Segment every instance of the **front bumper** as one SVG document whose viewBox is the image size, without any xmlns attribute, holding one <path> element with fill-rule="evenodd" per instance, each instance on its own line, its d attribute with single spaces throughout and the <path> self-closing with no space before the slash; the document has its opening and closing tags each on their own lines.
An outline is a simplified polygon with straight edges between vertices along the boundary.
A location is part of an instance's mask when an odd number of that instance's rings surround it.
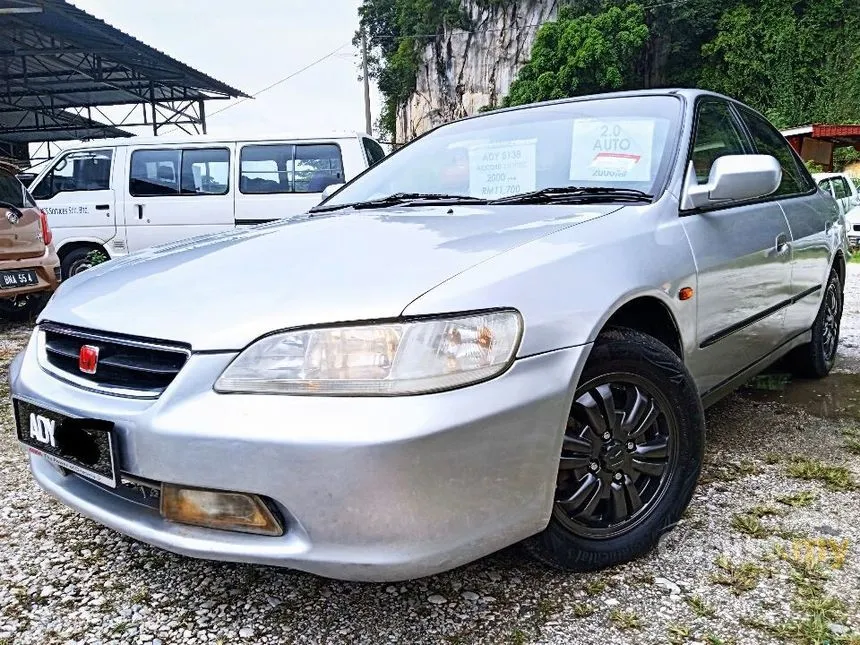
<svg viewBox="0 0 860 645">
<path fill-rule="evenodd" d="M 285 566 L 335 578 L 359 580 L 399 580 L 434 574 L 474 560 L 544 529 L 550 516 L 561 440 L 576 380 L 588 351 L 587 345 L 518 360 L 505 375 L 475 386 L 439 394 L 388 398 L 345 398 L 216 394 L 211 385 L 235 354 L 194 354 L 164 395 L 154 401 L 132 400 L 90 392 L 54 378 L 39 367 L 32 340 L 29 349 L 14 361 L 10 373 L 12 395 L 63 413 L 114 421 L 120 444 L 120 464 L 124 473 L 149 480 L 257 494 L 272 500 L 285 519 L 286 531 L 282 537 L 259 536 L 179 525 L 164 520 L 156 510 L 132 502 L 74 475 L 64 475 L 40 457 L 31 455 L 31 470 L 41 487 L 85 515 L 124 534 L 177 553 L 202 558 Z"/>
</svg>

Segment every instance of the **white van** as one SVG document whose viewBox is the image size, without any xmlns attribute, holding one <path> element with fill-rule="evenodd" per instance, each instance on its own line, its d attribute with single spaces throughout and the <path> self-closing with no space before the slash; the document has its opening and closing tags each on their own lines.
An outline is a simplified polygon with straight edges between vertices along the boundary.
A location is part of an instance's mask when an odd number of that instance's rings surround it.
<svg viewBox="0 0 860 645">
<path fill-rule="evenodd" d="M 93 250 L 111 258 L 151 246 L 243 225 L 253 225 L 306 212 L 321 200 L 322 192 L 328 185 L 344 183 L 386 156 L 380 144 L 362 133 L 338 133 L 329 135 L 235 140 L 199 136 L 182 138 L 148 137 L 92 141 L 64 150 L 32 182 L 29 190 L 48 215 L 65 278 L 91 266 Z"/>
</svg>

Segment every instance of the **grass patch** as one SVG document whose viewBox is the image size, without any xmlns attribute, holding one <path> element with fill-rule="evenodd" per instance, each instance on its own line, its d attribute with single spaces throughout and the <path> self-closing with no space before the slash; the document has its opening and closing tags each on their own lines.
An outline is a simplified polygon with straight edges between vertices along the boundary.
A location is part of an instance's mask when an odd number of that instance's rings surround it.
<svg viewBox="0 0 860 645">
<path fill-rule="evenodd" d="M 736 564 L 724 555 L 720 555 L 715 562 L 719 571 L 712 575 L 711 579 L 714 583 L 730 587 L 735 595 L 739 595 L 743 592 L 753 589 L 757 586 L 760 580 L 767 572 L 764 568 L 752 562 L 748 562 L 741 564 Z"/>
<path fill-rule="evenodd" d="M 617 628 L 622 630 L 639 629 L 641 626 L 641 619 L 633 612 L 628 612 L 617 609 L 613 609 L 610 613 L 609 619 Z"/>
<path fill-rule="evenodd" d="M 685 598 L 685 601 L 692 611 L 699 617 L 711 618 L 716 615 L 715 609 L 711 606 L 699 595 Z"/>
<path fill-rule="evenodd" d="M 752 515 L 758 518 L 779 516 L 784 515 L 785 511 L 770 505 L 758 505 L 750 508 L 747 512 L 750 515 Z"/>
<path fill-rule="evenodd" d="M 689 627 L 677 623 L 673 623 L 668 626 L 667 630 L 669 637 L 670 643 L 683 643 L 690 635 L 691 631 Z"/>
<path fill-rule="evenodd" d="M 525 645 L 528 641 L 528 636 L 522 629 L 516 628 L 509 634 L 508 642 L 514 645 Z"/>
<path fill-rule="evenodd" d="M 775 547 L 775 554 L 782 560 L 786 562 L 805 578 L 820 578 L 819 573 L 822 567 L 837 569 L 843 568 L 849 551 L 849 540 L 838 540 L 827 537 L 818 537 L 814 538 L 804 538 L 793 541 L 789 548 Z"/>
<path fill-rule="evenodd" d="M 842 492 L 855 490 L 857 486 L 850 471 L 846 467 L 827 464 L 819 460 L 800 458 L 793 461 L 787 468 L 787 474 L 792 477 L 805 480 L 820 481 L 831 491 Z"/>
<path fill-rule="evenodd" d="M 576 603 L 572 605 L 572 610 L 575 617 L 580 618 L 585 618 L 590 616 L 594 614 L 596 610 L 594 606 L 586 603 Z"/>
<path fill-rule="evenodd" d="M 764 526 L 759 518 L 751 514 L 743 513 L 734 515 L 731 522 L 731 526 L 739 532 L 757 539 L 762 539 L 768 537 L 772 532 Z"/>
<path fill-rule="evenodd" d="M 595 596 L 601 594 L 607 587 L 607 583 L 604 579 L 600 578 L 596 578 L 589 581 L 584 585 L 584 589 L 586 593 L 590 596 Z"/>
<path fill-rule="evenodd" d="M 854 437 L 847 437 L 846 440 L 845 448 L 850 452 L 855 455 L 860 455 L 860 438 Z"/>
<path fill-rule="evenodd" d="M 795 494 L 777 497 L 776 500 L 781 503 L 791 507 L 808 507 L 817 500 L 818 496 L 814 491 L 802 491 Z"/>
<path fill-rule="evenodd" d="M 738 462 L 729 462 L 708 468 L 703 474 L 700 479 L 700 484 L 705 484 L 712 483 L 716 481 L 729 482 L 736 481 L 747 476 L 760 474 L 762 471 L 761 467 L 750 461 L 745 460 Z"/>
<path fill-rule="evenodd" d="M 708 645 L 732 645 L 735 641 L 721 638 L 716 635 L 711 633 L 707 633 L 704 637 L 704 642 Z"/>
<path fill-rule="evenodd" d="M 150 595 L 149 590 L 145 588 L 141 588 L 134 592 L 130 597 L 131 602 L 134 604 L 138 604 L 143 603 L 149 599 Z"/>
</svg>

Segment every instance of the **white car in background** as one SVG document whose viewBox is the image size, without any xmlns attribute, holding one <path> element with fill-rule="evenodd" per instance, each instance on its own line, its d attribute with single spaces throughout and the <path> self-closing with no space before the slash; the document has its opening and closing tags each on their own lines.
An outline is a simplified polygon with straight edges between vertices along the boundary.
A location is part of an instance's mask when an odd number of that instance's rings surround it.
<svg viewBox="0 0 860 645">
<path fill-rule="evenodd" d="M 328 133 L 324 134 L 241 139 L 189 136 L 179 138 L 145 137 L 90 141 L 62 151 L 30 184 L 30 192 L 48 215 L 65 279 L 93 265 L 93 251 L 107 260 L 153 246 L 193 237 L 271 221 L 305 213 L 329 193 L 384 158 L 385 152 L 379 143 L 362 133 Z"/>
<path fill-rule="evenodd" d="M 845 215 L 854 208 L 860 206 L 860 193 L 851 177 L 843 173 L 817 173 L 812 176 L 821 188 L 832 195 L 839 205 L 841 213 Z"/>
</svg>

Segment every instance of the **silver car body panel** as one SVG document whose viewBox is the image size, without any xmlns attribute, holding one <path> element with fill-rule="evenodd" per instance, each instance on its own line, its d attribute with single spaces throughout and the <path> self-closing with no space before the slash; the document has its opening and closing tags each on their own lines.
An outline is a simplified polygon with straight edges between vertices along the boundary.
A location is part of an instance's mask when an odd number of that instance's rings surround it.
<svg viewBox="0 0 860 645">
<path fill-rule="evenodd" d="M 685 109 L 677 150 L 666 188 L 652 204 L 525 206 L 435 206 L 335 212 L 150 250 L 88 270 L 64 284 L 39 319 L 100 331 L 189 344 L 193 353 L 177 377 L 157 400 L 133 400 L 87 391 L 41 370 L 33 342 L 10 370 L 12 395 L 60 412 L 115 422 L 123 472 L 145 479 L 260 494 L 272 499 L 288 523 L 281 539 L 176 525 L 74 475 L 62 475 L 40 457 L 30 456 L 34 477 L 52 494 L 96 520 L 139 539 L 191 556 L 288 566 L 337 578 L 389 580 L 432 574 L 461 564 L 541 531 L 550 517 L 560 445 L 575 387 L 595 339 L 614 313 L 642 297 L 661 304 L 673 319 L 684 359 L 706 402 L 807 338 L 838 252 L 847 257 L 847 231 L 834 201 L 822 192 L 702 212 L 679 211 L 696 101 L 707 93 L 680 90 Z M 219 394 L 212 389 L 215 379 L 244 346 L 271 332 L 300 326 L 442 314 L 510 306 L 521 312 L 525 327 L 516 361 L 502 376 L 470 387 L 431 395 L 381 398 L 313 397 Z M 694 288 L 692 300 L 678 298 L 682 287 Z"/>
</svg>

